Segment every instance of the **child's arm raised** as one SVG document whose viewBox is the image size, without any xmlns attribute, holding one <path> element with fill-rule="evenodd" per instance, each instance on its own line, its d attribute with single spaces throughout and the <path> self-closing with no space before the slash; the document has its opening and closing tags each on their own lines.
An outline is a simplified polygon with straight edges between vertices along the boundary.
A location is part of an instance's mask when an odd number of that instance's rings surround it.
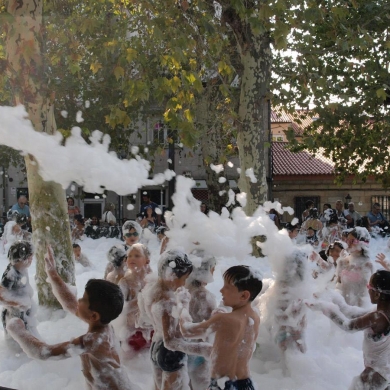
<svg viewBox="0 0 390 390">
<path fill-rule="evenodd" d="M 349 332 L 354 332 L 358 331 L 363 330 L 370 327 L 374 328 L 379 325 L 379 326 L 387 320 L 377 312 L 372 312 L 362 316 L 353 319 L 349 319 L 341 312 L 339 307 L 332 303 L 321 301 L 317 302 L 307 302 L 306 304 L 310 309 L 315 310 L 320 310 L 337 325 L 342 329 Z"/>
<path fill-rule="evenodd" d="M 51 285 L 53 293 L 57 299 L 60 303 L 64 310 L 68 311 L 73 314 L 77 316 L 77 305 L 78 307 L 77 299 L 67 285 L 61 278 L 58 273 L 56 269 L 56 264 L 51 247 L 48 247 L 47 253 L 45 257 L 45 269 L 48 276 L 48 279 Z"/>
<path fill-rule="evenodd" d="M 17 341 L 27 355 L 33 359 L 46 360 L 52 357 L 58 359 L 65 359 L 75 355 L 83 354 L 82 343 L 82 337 L 80 337 L 71 341 L 61 343 L 53 345 L 49 345 L 35 338 L 30 332 L 26 330 L 24 322 L 18 318 L 12 318 L 7 325 L 7 330 L 12 337 Z"/>
</svg>

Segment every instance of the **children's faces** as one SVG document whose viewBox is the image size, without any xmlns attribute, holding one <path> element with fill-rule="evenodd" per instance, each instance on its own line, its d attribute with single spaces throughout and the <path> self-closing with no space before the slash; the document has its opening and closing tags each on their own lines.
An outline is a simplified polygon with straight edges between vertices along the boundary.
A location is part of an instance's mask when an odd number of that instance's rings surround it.
<svg viewBox="0 0 390 390">
<path fill-rule="evenodd" d="M 124 236 L 125 237 L 125 241 L 127 245 L 133 245 L 139 241 L 139 235 L 135 228 L 133 228 L 126 232 Z"/>
<path fill-rule="evenodd" d="M 222 299 L 225 306 L 233 307 L 233 308 L 240 305 L 241 304 L 246 303 L 246 302 L 248 298 L 248 292 L 246 291 L 239 291 L 237 287 L 232 283 L 224 279 L 224 285 L 220 291 L 222 295 Z"/>
<path fill-rule="evenodd" d="M 145 265 L 149 263 L 149 259 L 145 257 L 143 253 L 139 250 L 135 248 L 133 248 L 128 252 L 127 257 L 127 265 L 129 269 L 136 270 L 145 267 Z"/>
<path fill-rule="evenodd" d="M 360 241 L 355 237 L 351 234 L 348 234 L 346 242 L 348 244 L 348 248 L 351 249 L 359 250 L 360 249 L 359 246 Z"/>
<path fill-rule="evenodd" d="M 88 295 L 86 291 L 84 291 L 83 297 L 78 300 L 78 303 L 76 315 L 81 319 L 87 322 L 91 319 L 91 317 L 94 312 L 89 309 L 89 300 Z"/>
<path fill-rule="evenodd" d="M 335 260 L 337 260 L 340 256 L 342 250 L 339 246 L 335 245 L 334 247 L 329 249 L 329 256 L 330 256 Z"/>
<path fill-rule="evenodd" d="M 73 252 L 75 257 L 78 258 L 80 257 L 81 253 L 81 248 L 79 247 L 75 247 L 77 248 L 73 248 Z"/>
</svg>

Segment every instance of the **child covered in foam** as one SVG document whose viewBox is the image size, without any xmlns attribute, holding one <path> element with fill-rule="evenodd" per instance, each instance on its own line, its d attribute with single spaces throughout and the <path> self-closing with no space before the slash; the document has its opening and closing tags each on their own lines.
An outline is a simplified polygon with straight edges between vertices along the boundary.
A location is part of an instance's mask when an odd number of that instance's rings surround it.
<svg viewBox="0 0 390 390">
<path fill-rule="evenodd" d="M 363 350 L 364 364 L 365 368 L 361 374 L 353 379 L 350 390 L 384 390 L 389 388 L 390 382 L 390 272 L 385 270 L 379 270 L 372 275 L 367 286 L 368 294 L 372 304 L 377 304 L 376 310 L 367 312 L 367 310 L 347 305 L 341 296 L 335 293 L 330 294 L 331 302 L 327 302 L 323 300 L 318 300 L 306 303 L 312 309 L 321 311 L 342 329 L 349 332 L 364 331 Z"/>
<path fill-rule="evenodd" d="M 188 338 L 205 338 L 211 333 L 216 333 L 211 353 L 211 368 L 209 390 L 255 390 L 254 385 L 250 377 L 249 363 L 253 353 L 256 340 L 259 331 L 260 319 L 259 313 L 252 308 L 252 303 L 262 289 L 262 282 L 259 274 L 249 267 L 240 265 L 229 268 L 224 274 L 224 285 L 221 291 L 224 305 L 233 308 L 231 313 L 217 313 L 205 321 L 198 323 L 193 323 L 188 311 L 189 307 L 185 293 L 180 292 L 177 299 L 182 301 L 183 309 L 180 316 L 180 328 L 183 335 Z"/>
<path fill-rule="evenodd" d="M 114 265 L 111 260 L 111 256 L 110 252 L 114 251 L 114 248 L 120 247 L 124 249 L 125 254 L 130 247 L 135 243 L 139 242 L 142 232 L 142 227 L 135 221 L 129 220 L 124 223 L 122 227 L 122 232 L 124 241 L 123 245 L 115 246 L 109 250 L 107 257 L 108 257 L 109 262 L 106 267 L 104 275 L 105 280 L 110 272 L 114 270 Z"/>
<path fill-rule="evenodd" d="M 124 317 L 125 327 L 124 335 L 121 338 L 121 344 L 124 351 L 128 352 L 128 357 L 133 356 L 139 350 L 150 347 L 151 331 L 152 327 L 141 328 L 137 327 L 136 322 L 139 314 L 138 301 L 138 295 L 146 283 L 146 276 L 151 272 L 150 265 L 150 253 L 148 249 L 144 244 L 136 243 L 129 248 L 126 260 L 127 270 L 124 276 L 120 281 L 119 284 L 125 300 L 124 309 L 121 317 Z"/>
<path fill-rule="evenodd" d="M 8 322 L 7 330 L 29 356 L 35 359 L 46 360 L 50 358 L 63 359 L 76 355 L 80 355 L 83 373 L 86 381 L 86 387 L 91 390 L 131 390 L 139 389 L 130 383 L 126 373 L 121 364 L 115 345 L 115 338 L 110 322 L 121 313 L 123 306 L 123 294 L 118 286 L 105 280 L 91 279 L 86 285 L 84 295 L 78 301 L 69 288 L 60 277 L 56 270 L 56 263 L 50 248 L 45 259 L 47 275 L 54 294 L 65 310 L 77 316 L 88 324 L 88 330 L 86 334 L 66 342 L 54 345 L 49 345 L 37 339 L 25 330 L 23 321 L 15 318 Z"/>
<path fill-rule="evenodd" d="M 189 257 L 194 266 L 193 270 L 186 282 L 186 287 L 191 295 L 191 299 L 189 303 L 189 313 L 195 323 L 201 322 L 209 319 L 214 311 L 217 307 L 216 296 L 206 289 L 207 284 L 213 282 L 213 275 L 216 264 L 216 259 L 210 254 L 202 250 L 197 249 L 192 251 Z M 188 371 L 192 389 L 206 389 L 210 381 L 210 360 L 200 356 L 188 355 Z"/>
<path fill-rule="evenodd" d="M 7 335 L 6 326 L 10 319 L 15 318 L 19 318 L 23 321 L 25 328 L 37 337 L 39 337 L 36 327 L 35 320 L 32 314 L 34 308 L 32 298 L 33 294 L 33 290 L 29 282 L 28 269 L 32 263 L 33 253 L 32 245 L 28 242 L 24 241 L 16 241 L 11 246 L 8 252 L 8 257 L 9 263 L 1 278 L 0 289 L 0 302 L 3 306 L 2 315 L 2 321 L 4 329 Z"/>
<path fill-rule="evenodd" d="M 125 274 L 126 262 L 126 252 L 124 248 L 120 246 L 114 246 L 107 252 L 107 258 L 109 262 L 110 268 L 108 265 L 106 268 L 106 273 L 104 279 L 116 284 L 118 284 Z"/>
<path fill-rule="evenodd" d="M 344 259 L 338 261 L 336 270 L 337 286 L 344 298 L 348 304 L 362 307 L 364 303 L 364 297 L 366 297 L 366 286 L 373 271 L 373 265 L 369 256 L 369 249 L 370 235 L 366 228 L 360 227 L 356 227 L 348 232 L 347 240 L 348 248 L 350 255 Z"/>
<path fill-rule="evenodd" d="M 147 321 L 152 324 L 154 332 L 151 349 L 151 357 L 154 375 L 155 389 L 166 390 L 188 389 L 189 378 L 187 372 L 187 354 L 209 357 L 211 350 L 211 345 L 203 342 L 192 342 L 185 340 L 180 332 L 178 321 L 178 311 L 175 291 L 184 285 L 193 268 L 192 264 L 185 253 L 179 250 L 168 250 L 161 255 L 158 265 L 158 281 L 151 281 L 146 284 L 138 300 L 140 311 L 139 325 Z"/>
</svg>

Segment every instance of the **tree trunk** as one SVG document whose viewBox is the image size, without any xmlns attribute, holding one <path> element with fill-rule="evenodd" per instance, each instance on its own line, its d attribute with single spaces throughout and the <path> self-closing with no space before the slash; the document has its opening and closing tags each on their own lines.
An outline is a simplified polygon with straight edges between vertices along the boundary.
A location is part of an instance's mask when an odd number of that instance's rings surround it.
<svg viewBox="0 0 390 390">
<path fill-rule="evenodd" d="M 13 18 L 8 25 L 6 49 L 7 63 L 7 69 L 11 82 L 15 104 L 24 104 L 35 130 L 52 134 L 56 131 L 52 99 L 50 99 L 45 78 L 44 65 L 42 53 L 43 32 L 43 0 L 9 0 L 7 11 Z M 51 307 L 60 307 L 46 281 L 47 276 L 44 268 L 44 256 L 48 243 L 53 247 L 56 259 L 60 260 L 61 266 L 58 270 L 65 283 L 75 284 L 73 257 L 65 193 L 61 186 L 53 182 L 44 182 L 38 172 L 38 166 L 32 155 L 25 157 L 29 192 L 29 200 L 32 218 L 33 240 L 37 262 L 36 276 L 39 304 Z"/>
<path fill-rule="evenodd" d="M 272 58 L 269 39 L 268 35 L 255 35 L 247 29 L 250 40 L 247 44 L 247 49 L 240 52 L 243 69 L 241 80 L 241 88 L 237 144 L 239 151 L 241 172 L 239 182 L 240 190 L 247 193 L 246 213 L 251 216 L 258 206 L 267 200 L 268 191 L 267 187 L 268 145 L 265 144 L 269 139 L 268 118 L 269 112 L 268 108 L 269 84 Z M 247 170 L 252 168 L 256 181 L 252 183 L 247 174 Z"/>
<path fill-rule="evenodd" d="M 221 164 L 225 165 L 224 150 L 226 146 L 226 142 L 223 138 L 223 134 L 222 123 L 215 119 L 216 108 L 219 93 L 218 84 L 211 79 L 197 105 L 197 114 L 196 112 L 197 126 L 201 132 L 200 140 L 203 162 L 206 173 L 206 182 L 208 189 L 208 206 L 210 210 L 220 213 L 222 209 L 226 204 L 228 200 L 227 192 L 229 189 L 229 184 L 227 180 L 223 183 L 219 183 L 219 177 L 227 177 L 224 171 L 217 174 L 210 166 L 210 164 Z M 225 191 L 221 196 L 220 191 Z"/>
</svg>

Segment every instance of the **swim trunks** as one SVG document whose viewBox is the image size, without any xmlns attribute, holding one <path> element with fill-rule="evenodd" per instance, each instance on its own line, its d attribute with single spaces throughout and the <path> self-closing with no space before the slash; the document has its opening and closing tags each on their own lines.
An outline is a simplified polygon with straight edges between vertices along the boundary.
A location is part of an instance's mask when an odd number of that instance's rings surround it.
<svg viewBox="0 0 390 390">
<path fill-rule="evenodd" d="M 229 380 L 225 382 L 225 386 L 224 389 L 222 389 L 219 387 L 216 379 L 211 379 L 210 386 L 209 384 L 208 390 L 250 390 L 255 390 L 252 380 L 249 378 L 246 379 L 238 380 L 233 381 Z"/>
<path fill-rule="evenodd" d="M 180 370 L 184 366 L 184 362 L 187 356 L 185 353 L 178 351 L 172 351 L 167 349 L 164 345 L 163 340 L 159 340 L 161 341 L 153 342 L 150 350 L 151 354 L 151 359 L 155 366 L 159 367 L 162 370 L 166 372 L 174 372 Z"/>
</svg>

